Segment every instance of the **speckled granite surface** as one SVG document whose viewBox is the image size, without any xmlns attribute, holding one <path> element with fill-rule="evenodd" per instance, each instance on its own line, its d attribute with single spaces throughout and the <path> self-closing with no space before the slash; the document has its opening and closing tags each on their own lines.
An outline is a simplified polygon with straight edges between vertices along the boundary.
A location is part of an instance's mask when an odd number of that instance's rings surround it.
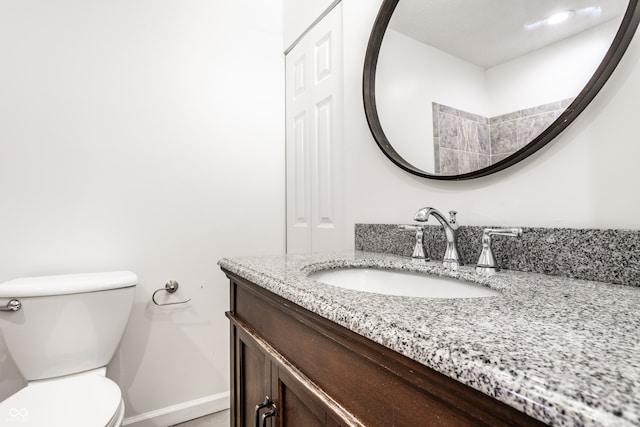
<svg viewBox="0 0 640 427">
<path fill-rule="evenodd" d="M 454 272 L 447 271 L 436 262 L 417 264 L 405 257 L 356 251 L 350 252 L 298 255 L 226 258 L 219 261 L 220 266 L 347 328 L 518 409 L 548 424 L 560 426 L 640 426 L 640 288 L 522 272 L 506 271 L 491 277 L 477 276 L 470 266 Z M 391 296 L 342 289 L 309 279 L 306 274 L 318 270 L 351 266 L 361 267 L 396 268 L 454 277 L 476 282 L 500 291 L 501 296 L 475 299 L 438 299 Z"/>
<path fill-rule="evenodd" d="M 640 230 L 613 230 L 557 228 L 543 228 L 523 227 L 523 235 L 518 238 L 502 236 L 494 236 L 492 245 L 499 264 L 504 269 L 533 272 L 636 286 L 640 286 Z M 355 224 L 355 250 L 411 256 L 415 232 L 400 230 L 396 224 Z M 484 226 L 461 226 L 458 239 L 459 249 L 465 264 L 476 264 L 481 251 L 481 237 Z M 425 250 L 432 260 L 442 259 L 446 245 L 444 233 L 440 225 L 426 225 L 425 230 Z"/>
</svg>

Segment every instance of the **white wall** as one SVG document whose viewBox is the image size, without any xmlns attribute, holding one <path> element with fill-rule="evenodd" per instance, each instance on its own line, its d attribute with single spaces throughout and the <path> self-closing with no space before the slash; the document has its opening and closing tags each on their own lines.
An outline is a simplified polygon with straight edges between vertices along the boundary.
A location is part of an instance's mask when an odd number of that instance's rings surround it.
<svg viewBox="0 0 640 427">
<path fill-rule="evenodd" d="M 283 0 L 284 20 L 284 37 L 283 44 L 285 51 L 311 26 L 313 22 L 327 10 L 331 6 L 339 0 Z"/>
<path fill-rule="evenodd" d="M 392 29 L 388 29 L 383 39 L 376 74 L 376 95 L 379 117 L 385 133 L 390 141 L 401 141 L 393 147 L 404 159 L 409 159 L 413 165 L 423 170 L 434 171 L 432 101 L 477 114 L 488 116 L 489 108 L 485 69 L 453 56 L 409 37 Z"/>
<path fill-rule="evenodd" d="M 0 11 L 0 201 L 0 282 L 21 276 L 128 269 L 138 273 L 139 284 L 128 330 L 108 372 L 122 387 L 128 417 L 228 391 L 228 323 L 223 314 L 228 306 L 228 282 L 215 263 L 220 257 L 244 254 L 280 253 L 284 252 L 284 73 L 281 0 L 238 0 L 223 2 L 200 0 L 124 0 L 108 1 L 63 0 L 43 2 L 1 0 Z M 160 310 L 150 304 L 152 292 L 170 279 L 178 280 L 184 295 L 193 299 L 188 305 Z M 23 383 L 0 342 L 0 399 L 15 391 Z"/>
<path fill-rule="evenodd" d="M 491 68 L 487 70 L 486 77 L 487 91 L 490 96 L 491 111 L 487 116 L 492 117 L 577 96 L 585 86 L 603 59 L 620 25 L 619 20 L 613 19 L 592 29 Z"/>
<path fill-rule="evenodd" d="M 461 225 L 480 225 L 484 224 L 608 228 L 640 228 L 640 202 L 634 188 L 640 180 L 640 170 L 637 166 L 640 150 L 637 140 L 637 113 L 640 109 L 640 37 L 636 36 L 617 70 L 596 99 L 566 131 L 545 148 L 512 168 L 484 178 L 461 182 L 440 182 L 412 176 L 393 165 L 377 147 L 367 127 L 362 102 L 362 70 L 367 43 L 381 0 L 344 0 L 345 114 L 346 168 L 347 222 L 390 223 L 410 222 L 416 209 L 425 206 L 433 206 L 442 210 L 457 209 Z"/>
</svg>

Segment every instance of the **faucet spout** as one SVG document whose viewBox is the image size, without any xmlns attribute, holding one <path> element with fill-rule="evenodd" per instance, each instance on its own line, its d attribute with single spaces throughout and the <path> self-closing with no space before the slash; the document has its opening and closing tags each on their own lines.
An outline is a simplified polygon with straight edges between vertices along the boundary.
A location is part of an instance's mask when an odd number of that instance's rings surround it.
<svg viewBox="0 0 640 427">
<path fill-rule="evenodd" d="M 448 228 L 452 228 L 457 230 L 458 226 L 455 216 L 458 213 L 455 211 L 450 211 L 450 221 L 447 220 L 441 212 L 434 208 L 430 207 L 426 207 L 417 211 L 414 218 L 415 221 L 423 222 L 427 222 L 430 215 L 435 217 L 445 229 Z"/>
<path fill-rule="evenodd" d="M 444 266 L 451 269 L 457 269 L 463 263 L 458 250 L 457 245 L 458 230 L 459 226 L 456 219 L 457 211 L 449 211 L 450 217 L 448 221 L 443 214 L 435 208 L 430 207 L 426 207 L 417 211 L 414 217 L 414 220 L 420 222 L 427 222 L 429 217 L 432 216 L 441 224 L 445 233 L 447 245 L 444 256 L 443 263 Z"/>
</svg>

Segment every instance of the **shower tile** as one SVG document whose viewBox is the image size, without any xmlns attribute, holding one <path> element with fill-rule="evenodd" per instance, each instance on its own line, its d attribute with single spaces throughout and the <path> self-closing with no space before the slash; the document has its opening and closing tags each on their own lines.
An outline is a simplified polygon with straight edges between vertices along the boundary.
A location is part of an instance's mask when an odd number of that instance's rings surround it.
<svg viewBox="0 0 640 427">
<path fill-rule="evenodd" d="M 515 111 L 517 112 L 513 112 L 493 117 L 489 119 L 489 123 L 493 126 L 495 124 L 507 121 L 512 121 L 522 117 L 522 112 L 520 111 Z"/>
<path fill-rule="evenodd" d="M 490 156 L 491 162 L 491 164 L 493 164 L 497 163 L 502 160 L 508 157 L 514 153 L 512 152 L 509 152 L 505 153 L 493 155 Z"/>
<path fill-rule="evenodd" d="M 516 123 L 513 121 L 504 121 L 491 126 L 491 155 L 514 151 L 517 143 Z"/>
<path fill-rule="evenodd" d="M 440 151 L 439 138 L 434 138 L 433 150 L 434 152 L 434 173 L 439 175 L 440 171 Z"/>
<path fill-rule="evenodd" d="M 459 166 L 459 162 L 458 151 L 449 149 L 441 148 L 440 151 L 440 175 L 453 175 L 458 174 Z"/>
<path fill-rule="evenodd" d="M 517 145 L 513 148 L 518 149 L 523 147 L 532 141 L 556 119 L 556 113 L 553 111 L 539 114 L 532 116 L 524 117 L 516 121 Z"/>
<path fill-rule="evenodd" d="M 491 165 L 491 157 L 488 155 L 478 154 L 478 168 L 481 169 L 487 167 Z"/>
<path fill-rule="evenodd" d="M 463 152 L 461 151 L 457 153 L 459 158 L 458 173 L 465 173 L 472 172 L 478 169 L 478 153 Z"/>
<path fill-rule="evenodd" d="M 464 111 L 460 110 L 458 110 L 458 115 L 462 118 L 473 121 L 479 123 L 483 123 L 487 122 L 488 119 L 479 115 Z"/>
<path fill-rule="evenodd" d="M 439 113 L 440 139 L 440 144 L 441 148 L 445 148 L 458 149 L 460 144 L 459 142 L 460 134 L 460 126 L 459 117 L 441 112 Z"/>
<path fill-rule="evenodd" d="M 534 107 L 522 110 L 522 117 L 531 116 L 546 112 L 557 110 L 561 108 L 561 103 L 560 101 L 554 102 Z"/>
<path fill-rule="evenodd" d="M 455 108 L 447 106 L 441 104 L 437 104 L 439 107 L 439 111 L 445 113 L 456 116 L 458 116 L 458 114 L 459 110 Z"/>
<path fill-rule="evenodd" d="M 533 107 L 489 118 L 437 103 L 432 103 L 433 123 L 435 173 L 450 174 L 468 172 L 474 163 L 481 168 L 486 166 L 487 162 L 493 164 L 507 157 L 532 141 L 558 117 L 574 99 L 571 98 Z M 476 155 L 470 157 L 469 152 Z M 449 151 L 443 152 L 443 148 Z"/>
<path fill-rule="evenodd" d="M 479 124 L 477 130 L 477 145 L 479 153 L 489 155 L 491 152 L 491 143 L 490 126 L 487 124 Z"/>
<path fill-rule="evenodd" d="M 479 151 L 478 142 L 478 123 L 474 121 L 466 119 L 461 118 L 459 122 L 459 146 L 460 150 L 468 152 L 473 152 L 475 153 Z"/>
</svg>

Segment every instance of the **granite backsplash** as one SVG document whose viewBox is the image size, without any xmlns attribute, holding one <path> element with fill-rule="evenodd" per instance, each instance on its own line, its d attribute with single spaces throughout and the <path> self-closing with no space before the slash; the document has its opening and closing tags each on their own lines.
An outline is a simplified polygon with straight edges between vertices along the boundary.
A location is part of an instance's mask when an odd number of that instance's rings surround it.
<svg viewBox="0 0 640 427">
<path fill-rule="evenodd" d="M 493 250 L 500 267 L 506 269 L 539 273 L 619 284 L 640 286 L 640 230 L 586 229 L 523 227 L 523 237 L 493 236 Z M 395 224 L 355 224 L 355 250 L 411 256 L 415 241 L 415 232 L 402 230 Z M 481 237 L 484 226 L 461 226 L 459 230 L 458 247 L 464 263 L 471 265 L 476 263 L 481 251 Z M 442 260 L 446 245 L 445 236 L 440 225 L 424 225 L 425 252 L 433 260 Z"/>
</svg>

